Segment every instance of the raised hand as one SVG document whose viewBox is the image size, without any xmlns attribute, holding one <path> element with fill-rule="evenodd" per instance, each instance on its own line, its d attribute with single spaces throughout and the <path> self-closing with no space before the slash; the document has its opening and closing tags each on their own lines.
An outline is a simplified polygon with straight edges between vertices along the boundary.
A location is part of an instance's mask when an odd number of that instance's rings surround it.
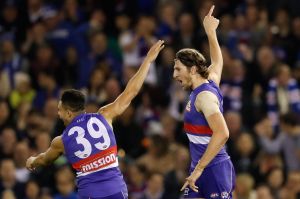
<svg viewBox="0 0 300 199">
<path fill-rule="evenodd" d="M 208 33 L 216 31 L 217 28 L 219 24 L 219 20 L 217 19 L 213 16 L 212 15 L 213 11 L 215 6 L 213 5 L 210 9 L 208 13 L 204 18 L 203 23 L 204 28 L 207 34 L 210 34 Z"/>
<path fill-rule="evenodd" d="M 148 52 L 147 55 L 146 59 L 149 59 L 147 60 L 151 62 L 154 61 L 156 59 L 159 53 L 164 47 L 164 41 L 162 40 L 157 41 L 155 44 L 154 43 Z"/>
</svg>

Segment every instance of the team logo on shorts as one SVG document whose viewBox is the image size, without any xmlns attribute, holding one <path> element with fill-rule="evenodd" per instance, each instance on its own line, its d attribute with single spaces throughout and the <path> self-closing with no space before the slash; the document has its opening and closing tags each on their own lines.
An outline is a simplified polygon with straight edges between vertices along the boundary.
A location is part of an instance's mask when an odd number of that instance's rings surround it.
<svg viewBox="0 0 300 199">
<path fill-rule="evenodd" d="M 221 198 L 224 199 L 228 198 L 229 197 L 229 193 L 225 191 L 221 193 Z"/>
<path fill-rule="evenodd" d="M 185 188 L 184 193 L 184 194 L 186 197 L 189 193 L 189 188 Z"/>
<path fill-rule="evenodd" d="M 217 193 L 212 193 L 210 196 L 210 198 L 215 198 L 219 197 L 219 194 Z"/>
<path fill-rule="evenodd" d="M 187 106 L 186 104 L 186 109 L 189 113 L 191 109 L 191 101 L 188 101 Z"/>
</svg>

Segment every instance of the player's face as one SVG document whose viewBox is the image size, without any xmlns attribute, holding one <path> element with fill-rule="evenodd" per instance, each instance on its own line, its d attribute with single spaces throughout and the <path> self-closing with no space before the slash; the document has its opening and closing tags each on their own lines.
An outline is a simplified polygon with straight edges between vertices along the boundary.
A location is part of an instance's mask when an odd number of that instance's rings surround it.
<svg viewBox="0 0 300 199">
<path fill-rule="evenodd" d="M 192 84 L 190 72 L 190 70 L 178 60 L 175 60 L 173 76 L 173 78 L 179 82 L 185 90 L 187 90 L 191 88 Z"/>
<path fill-rule="evenodd" d="M 67 122 L 68 120 L 67 121 L 68 115 L 68 111 L 62 106 L 62 102 L 60 101 L 59 100 L 58 107 L 58 115 L 61 120 L 63 120 L 63 121 L 65 125 L 69 122 Z"/>
</svg>

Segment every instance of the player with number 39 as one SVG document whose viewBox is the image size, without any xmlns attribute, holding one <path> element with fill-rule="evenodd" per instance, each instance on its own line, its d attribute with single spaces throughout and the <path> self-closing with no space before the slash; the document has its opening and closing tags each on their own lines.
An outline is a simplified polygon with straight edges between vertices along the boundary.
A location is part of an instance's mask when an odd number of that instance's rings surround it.
<svg viewBox="0 0 300 199">
<path fill-rule="evenodd" d="M 146 77 L 151 64 L 155 59 L 164 46 L 164 41 L 160 40 L 152 46 L 138 71 L 130 80 L 125 89 L 114 102 L 99 109 L 98 113 L 85 114 L 85 97 L 80 91 L 72 89 L 65 91 L 62 95 L 58 105 L 58 116 L 63 120 L 66 127 L 62 135 L 53 139 L 49 148 L 46 152 L 40 154 L 35 157 L 30 157 L 27 161 L 26 166 L 29 170 L 33 170 L 37 167 L 47 165 L 51 163 L 55 160 L 63 153 L 77 173 L 77 180 L 78 194 L 81 199 L 127 199 L 128 195 L 127 188 L 122 175 L 118 167 L 117 150 L 117 146 L 112 126 L 112 122 L 114 118 L 122 113 L 128 107 L 132 100 L 138 93 Z"/>
</svg>

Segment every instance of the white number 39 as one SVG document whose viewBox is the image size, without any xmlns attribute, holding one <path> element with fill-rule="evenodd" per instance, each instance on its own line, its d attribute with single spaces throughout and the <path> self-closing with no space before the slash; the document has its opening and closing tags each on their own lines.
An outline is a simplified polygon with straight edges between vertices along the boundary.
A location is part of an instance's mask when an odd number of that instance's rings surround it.
<svg viewBox="0 0 300 199">
<path fill-rule="evenodd" d="M 98 142 L 94 144 L 95 147 L 100 150 L 104 150 L 108 148 L 110 146 L 111 142 L 111 141 L 106 128 L 102 122 L 97 118 L 93 117 L 91 117 L 87 123 L 87 130 L 91 137 L 98 139 L 102 137 L 103 138 L 103 142 Z M 85 133 L 85 131 L 82 127 L 78 126 L 74 126 L 69 130 L 68 135 L 73 135 L 76 131 L 77 133 L 76 141 L 78 145 L 79 144 L 83 145 L 83 150 L 79 150 L 74 153 L 76 156 L 82 159 L 87 157 L 91 155 L 92 150 L 92 146 L 90 142 L 84 137 Z M 94 124 L 98 128 L 96 129 L 94 128 Z"/>
</svg>

